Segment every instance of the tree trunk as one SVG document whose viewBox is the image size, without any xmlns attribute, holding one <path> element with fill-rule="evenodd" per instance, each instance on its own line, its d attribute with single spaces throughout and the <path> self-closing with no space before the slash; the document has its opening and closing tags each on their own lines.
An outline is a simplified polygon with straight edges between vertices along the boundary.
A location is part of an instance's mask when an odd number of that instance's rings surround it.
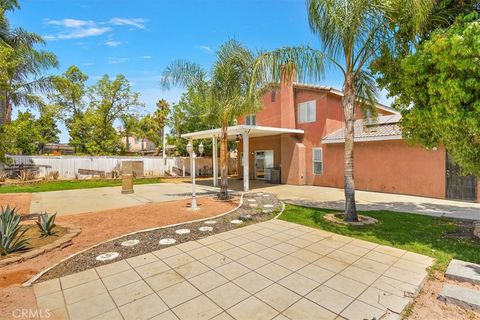
<svg viewBox="0 0 480 320">
<path fill-rule="evenodd" d="M 6 99 L 4 94 L 2 94 L 2 97 L 0 101 L 0 129 L 5 123 L 6 125 L 7 113 L 7 106 Z"/>
<path fill-rule="evenodd" d="M 126 140 L 126 151 L 129 152 L 130 150 L 129 134 L 127 130 L 126 132 L 126 136 L 125 134 Z"/>
<path fill-rule="evenodd" d="M 227 132 L 227 125 L 222 125 L 220 139 L 220 165 L 221 175 L 220 188 L 219 199 L 224 200 L 228 199 L 228 173 L 227 150 L 228 137 Z"/>
<path fill-rule="evenodd" d="M 358 217 L 356 209 L 355 197 L 354 174 L 354 134 L 355 112 L 355 102 L 354 79 L 353 75 L 346 75 L 343 91 L 344 95 L 342 101 L 344 111 L 345 125 L 344 165 L 344 182 L 345 204 L 345 221 L 358 221 Z"/>
</svg>

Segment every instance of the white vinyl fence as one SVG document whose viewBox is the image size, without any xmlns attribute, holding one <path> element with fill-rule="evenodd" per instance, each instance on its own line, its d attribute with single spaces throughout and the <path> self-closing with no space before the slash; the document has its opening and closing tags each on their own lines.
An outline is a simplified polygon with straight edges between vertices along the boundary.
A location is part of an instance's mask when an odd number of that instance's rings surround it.
<svg viewBox="0 0 480 320">
<path fill-rule="evenodd" d="M 143 161 L 144 165 L 144 176 L 161 176 L 165 174 L 182 176 L 190 174 L 190 159 L 187 157 L 169 157 L 165 159 L 165 167 L 162 157 L 139 157 L 117 156 L 39 156 L 9 155 L 6 157 L 12 159 L 15 164 L 33 164 L 42 166 L 39 172 L 40 177 L 44 177 L 52 172 L 58 172 L 60 179 L 76 178 L 79 169 L 83 169 L 101 171 L 107 173 L 117 170 L 121 170 L 121 163 L 124 161 Z M 208 176 L 212 174 L 212 158 L 200 157 L 196 159 L 196 175 Z"/>
</svg>

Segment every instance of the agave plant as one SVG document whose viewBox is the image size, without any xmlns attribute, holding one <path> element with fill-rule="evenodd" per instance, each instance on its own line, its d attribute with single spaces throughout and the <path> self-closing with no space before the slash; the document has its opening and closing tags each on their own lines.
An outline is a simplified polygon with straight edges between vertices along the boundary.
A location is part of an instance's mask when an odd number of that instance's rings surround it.
<svg viewBox="0 0 480 320">
<path fill-rule="evenodd" d="M 49 236 L 54 235 L 53 228 L 55 227 L 55 223 L 56 213 L 50 216 L 49 215 L 49 214 L 45 212 L 45 213 L 40 215 L 38 219 L 37 224 L 40 230 L 41 236 L 41 237 L 45 237 Z"/>
<path fill-rule="evenodd" d="M 24 239 L 23 236 L 28 229 L 29 228 L 23 228 L 20 224 L 20 215 L 17 213 L 15 208 L 11 208 L 8 205 L 7 208 L 1 207 L 0 214 L 0 255 L 6 255 L 10 253 L 20 251 L 27 250 L 29 246 L 29 239 Z"/>
</svg>

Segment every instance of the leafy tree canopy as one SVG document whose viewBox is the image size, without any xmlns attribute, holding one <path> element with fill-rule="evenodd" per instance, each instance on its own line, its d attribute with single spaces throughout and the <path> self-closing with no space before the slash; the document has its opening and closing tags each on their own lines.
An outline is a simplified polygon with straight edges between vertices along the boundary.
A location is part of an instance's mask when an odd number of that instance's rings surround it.
<svg viewBox="0 0 480 320">
<path fill-rule="evenodd" d="M 462 167 L 465 173 L 480 176 L 480 39 L 480 22 L 478 13 L 474 12 L 457 20 L 450 28 L 437 30 L 432 34 L 430 39 L 423 42 L 418 48 L 416 52 L 403 60 L 397 76 L 400 89 L 396 101 L 399 108 L 403 109 L 403 118 L 402 123 L 404 136 L 410 143 L 418 143 L 428 148 L 432 148 L 442 145 L 446 147 L 453 161 Z"/>
</svg>

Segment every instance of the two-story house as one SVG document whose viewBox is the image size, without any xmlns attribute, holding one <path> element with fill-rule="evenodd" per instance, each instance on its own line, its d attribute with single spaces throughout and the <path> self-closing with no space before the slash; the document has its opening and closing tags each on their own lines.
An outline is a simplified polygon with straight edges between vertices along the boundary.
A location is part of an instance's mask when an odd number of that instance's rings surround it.
<svg viewBox="0 0 480 320">
<path fill-rule="evenodd" d="M 281 183 L 299 185 L 314 185 L 330 187 L 343 188 L 344 126 L 342 103 L 342 92 L 331 87 L 305 84 L 292 81 L 284 81 L 263 96 L 263 109 L 256 113 L 238 119 L 238 125 L 228 128 L 229 139 L 239 139 L 239 174 L 244 180 L 244 190 L 248 191 L 250 179 L 268 179 L 269 168 L 278 168 L 281 173 Z M 359 190 L 406 194 L 440 198 L 480 201 L 477 191 L 479 184 L 475 177 L 464 177 L 459 174 L 459 169 L 448 161 L 445 149 L 427 150 L 419 146 L 408 145 L 402 138 L 401 128 L 398 124 L 402 115 L 387 106 L 377 104 L 377 115 L 364 118 L 360 110 L 356 110 L 354 161 L 355 186 Z M 183 134 L 184 138 L 191 139 L 212 138 L 215 146 L 220 132 L 218 129 Z M 217 166 L 214 161 L 214 185 L 217 184 Z"/>
</svg>

